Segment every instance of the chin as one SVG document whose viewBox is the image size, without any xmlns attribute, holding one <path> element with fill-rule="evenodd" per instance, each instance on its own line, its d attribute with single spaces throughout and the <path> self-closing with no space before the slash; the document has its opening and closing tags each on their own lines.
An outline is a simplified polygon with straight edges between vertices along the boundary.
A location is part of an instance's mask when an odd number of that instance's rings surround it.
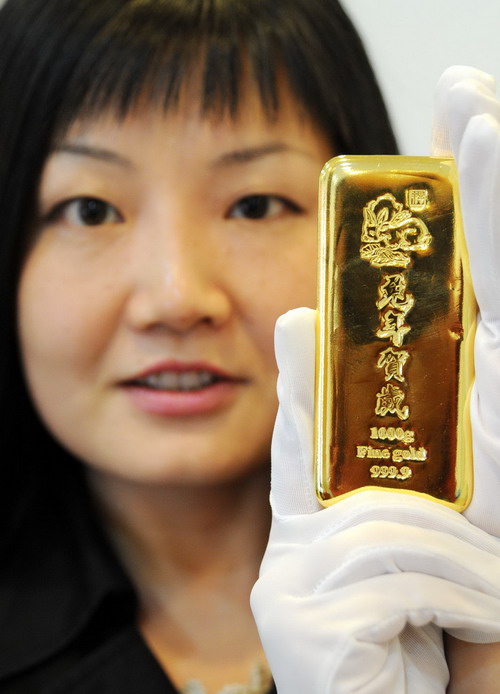
<svg viewBox="0 0 500 694">
<path fill-rule="evenodd" d="M 270 446 L 265 446 L 265 452 L 256 452 L 254 456 L 249 456 L 247 450 L 245 458 L 240 457 L 241 450 L 235 455 L 221 455 L 220 451 L 215 455 L 204 455 L 191 448 L 189 455 L 183 453 L 173 456 L 171 451 L 165 455 L 151 452 L 147 454 L 143 448 L 137 456 L 131 456 L 130 448 L 124 456 L 120 456 L 111 458 L 107 457 L 93 456 L 93 460 L 98 462 L 86 464 L 92 476 L 114 478 L 130 484 L 180 487 L 189 486 L 198 487 L 242 483 L 250 478 L 261 475 L 263 471 L 268 475 L 270 455 Z"/>
</svg>

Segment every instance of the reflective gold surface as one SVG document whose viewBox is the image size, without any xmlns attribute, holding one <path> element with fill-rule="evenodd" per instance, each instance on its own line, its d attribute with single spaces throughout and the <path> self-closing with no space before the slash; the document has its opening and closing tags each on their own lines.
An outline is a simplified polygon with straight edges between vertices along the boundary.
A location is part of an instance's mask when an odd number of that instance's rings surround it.
<svg viewBox="0 0 500 694">
<path fill-rule="evenodd" d="M 424 157 L 340 156 L 325 164 L 320 181 L 318 328 L 318 347 L 316 377 L 316 433 L 315 470 L 318 499 L 326 505 L 368 486 L 421 494 L 462 511 L 472 496 L 472 452 L 467 400 L 473 377 L 472 351 L 476 309 L 472 292 L 460 215 L 456 172 L 453 160 Z"/>
</svg>

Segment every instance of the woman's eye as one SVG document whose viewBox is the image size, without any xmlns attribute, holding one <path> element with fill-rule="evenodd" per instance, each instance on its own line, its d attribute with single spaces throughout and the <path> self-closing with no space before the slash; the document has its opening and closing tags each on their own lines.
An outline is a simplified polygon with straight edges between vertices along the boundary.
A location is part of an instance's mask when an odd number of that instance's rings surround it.
<svg viewBox="0 0 500 694">
<path fill-rule="evenodd" d="M 62 220 L 69 224 L 77 226 L 95 226 L 116 223 L 122 221 L 122 217 L 113 206 L 101 199 L 89 197 L 81 197 L 59 204 L 48 216 L 49 221 Z"/>
<path fill-rule="evenodd" d="M 266 218 L 276 217 L 287 211 L 297 213 L 301 212 L 301 208 L 290 200 L 277 196 L 262 194 L 256 194 L 243 197 L 234 204 L 229 210 L 228 217 L 233 218 L 261 219 Z"/>
</svg>

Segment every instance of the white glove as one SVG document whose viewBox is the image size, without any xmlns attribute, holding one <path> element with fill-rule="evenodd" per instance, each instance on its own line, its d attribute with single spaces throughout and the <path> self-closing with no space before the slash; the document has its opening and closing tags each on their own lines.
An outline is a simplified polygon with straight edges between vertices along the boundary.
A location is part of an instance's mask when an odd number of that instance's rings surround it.
<svg viewBox="0 0 500 694">
<path fill-rule="evenodd" d="M 273 443 L 272 491 L 273 525 L 259 580 L 252 594 L 252 607 L 280 694 L 443 694 L 449 677 L 441 643 L 441 628 L 464 640 L 483 643 L 500 640 L 500 542 L 483 530 L 500 536 L 500 515 L 494 502 L 500 487 L 500 421 L 496 413 L 494 394 L 500 392 L 500 357 L 494 358 L 500 332 L 500 282 L 496 272 L 500 251 L 494 228 L 500 209 L 500 107 L 493 94 L 493 79 L 472 69 L 456 68 L 444 74 L 438 89 L 434 154 L 449 155 L 451 143 L 460 169 L 462 205 L 471 257 L 472 276 L 481 312 L 476 343 L 477 384 L 471 401 L 476 475 L 474 498 L 467 515 L 478 527 L 448 508 L 423 499 L 381 492 L 362 492 L 321 511 L 314 494 L 312 479 L 314 356 L 315 312 L 305 309 L 291 312 L 277 321 L 276 350 L 280 373 L 278 388 L 280 404 Z"/>
<path fill-rule="evenodd" d="M 315 311 L 299 309 L 279 318 L 276 334 L 276 352 L 280 373 L 278 385 L 280 404 L 273 441 L 272 492 L 273 524 L 259 579 L 252 593 L 252 608 L 279 694 L 443 694 L 449 678 L 442 646 L 440 627 L 465 640 L 484 642 L 500 640 L 500 543 L 455 512 L 432 501 L 384 492 L 363 492 L 320 511 L 312 486 L 313 408 Z"/>
<path fill-rule="evenodd" d="M 464 514 L 476 525 L 500 538 L 500 513 L 498 500 L 500 492 L 500 103 L 494 95 L 495 82 L 491 76 L 468 67 L 452 67 L 444 73 L 437 85 L 433 153 L 439 157 L 454 154 L 459 170 L 461 203 L 470 261 L 473 284 L 480 311 L 475 342 L 475 361 L 476 379 L 472 394 L 471 407 L 475 475 L 473 501 Z"/>
</svg>

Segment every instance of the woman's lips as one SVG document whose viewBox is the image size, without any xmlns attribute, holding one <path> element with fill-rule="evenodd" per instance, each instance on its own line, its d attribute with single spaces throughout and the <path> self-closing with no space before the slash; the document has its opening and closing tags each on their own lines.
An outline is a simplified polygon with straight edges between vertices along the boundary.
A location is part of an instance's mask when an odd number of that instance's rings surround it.
<svg viewBox="0 0 500 694">
<path fill-rule="evenodd" d="M 135 407 L 145 413 L 161 416 L 174 417 L 205 414 L 219 410 L 229 405 L 244 382 L 243 379 L 233 377 L 217 367 L 204 362 L 166 362 L 147 369 L 121 385 Z"/>
</svg>

